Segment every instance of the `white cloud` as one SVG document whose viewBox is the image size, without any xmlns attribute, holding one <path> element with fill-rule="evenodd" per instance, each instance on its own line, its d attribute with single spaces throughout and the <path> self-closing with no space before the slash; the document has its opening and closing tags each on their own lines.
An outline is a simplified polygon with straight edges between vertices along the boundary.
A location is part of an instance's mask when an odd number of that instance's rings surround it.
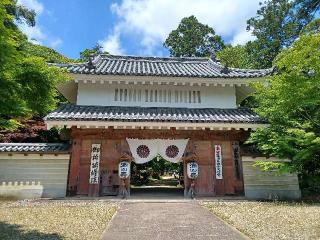
<svg viewBox="0 0 320 240">
<path fill-rule="evenodd" d="M 62 44 L 62 40 L 58 37 L 52 36 L 39 24 L 38 23 L 38 16 L 42 14 L 46 14 L 52 18 L 53 16 L 52 12 L 48 10 L 45 10 L 44 5 L 37 0 L 18 0 L 18 4 L 23 5 L 29 9 L 35 10 L 36 14 L 36 26 L 32 27 L 25 24 L 19 24 L 19 27 L 24 34 L 28 37 L 29 41 L 30 41 L 36 44 L 47 45 L 50 47 L 55 48 L 61 44 Z"/>
<path fill-rule="evenodd" d="M 49 45 L 51 48 L 55 48 L 63 43 L 63 41 L 59 38 L 52 38 L 54 39 L 49 39 Z"/>
<path fill-rule="evenodd" d="M 43 31 L 42 28 L 37 25 L 33 27 L 27 25 L 23 23 L 18 25 L 20 26 L 19 27 L 24 34 L 28 37 L 29 41 L 30 41 L 37 44 L 43 44 L 42 40 L 46 40 L 47 36 L 46 35 Z M 37 15 L 37 16 L 43 13 L 44 8 L 42 4 L 36 0 L 18 0 L 18 2 L 17 3 L 35 11 Z"/>
<path fill-rule="evenodd" d="M 213 27 L 218 35 L 222 35 L 224 39 L 231 39 L 231 43 L 243 43 L 248 40 L 250 35 L 245 32 L 246 24 L 246 20 L 255 15 L 259 5 L 259 0 L 174 0 L 122 0 L 122 2 L 112 4 L 111 9 L 118 19 L 118 23 L 114 26 L 118 32 L 116 45 L 120 47 L 119 35 L 134 36 L 139 38 L 140 42 L 140 46 L 143 51 L 148 54 L 156 53 L 156 47 L 161 46 L 171 30 L 175 29 L 178 25 L 181 19 L 186 16 L 195 15 L 199 21 Z M 112 39 L 113 33 L 106 37 Z"/>
<path fill-rule="evenodd" d="M 98 42 L 103 48 L 103 50 L 108 52 L 111 54 L 119 55 L 124 53 L 124 52 L 120 45 L 120 33 L 119 28 L 114 29 L 114 30 L 112 34 L 108 35 L 106 39 L 98 41 Z"/>
<path fill-rule="evenodd" d="M 22 24 L 18 26 L 25 35 L 26 33 L 26 35 L 31 42 L 39 44 L 43 44 L 42 41 L 47 39 L 47 38 L 46 34 L 44 34 L 41 28 L 36 26 L 34 27 L 29 26 L 24 24 Z"/>
<path fill-rule="evenodd" d="M 244 30 L 236 34 L 233 38 L 231 42 L 232 45 L 243 45 L 249 41 L 254 40 L 256 38 L 251 32 Z"/>
<path fill-rule="evenodd" d="M 36 0 L 18 0 L 18 4 L 23 5 L 29 9 L 35 10 L 36 14 L 41 14 L 43 12 L 44 8 L 42 4 Z"/>
</svg>

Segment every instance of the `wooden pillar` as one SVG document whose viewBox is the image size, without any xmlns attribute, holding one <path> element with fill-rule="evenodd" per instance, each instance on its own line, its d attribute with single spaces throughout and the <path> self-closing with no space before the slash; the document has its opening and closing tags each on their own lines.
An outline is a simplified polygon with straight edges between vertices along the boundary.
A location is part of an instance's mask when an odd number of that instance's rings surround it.
<svg viewBox="0 0 320 240">
<path fill-rule="evenodd" d="M 214 141 L 213 145 L 214 159 L 214 168 L 215 168 L 215 154 L 215 150 L 214 145 L 220 145 L 221 147 L 222 159 L 222 171 L 223 179 L 216 179 L 216 169 L 215 169 L 214 170 L 214 175 L 216 191 L 216 195 L 221 195 L 219 196 L 228 194 L 232 195 L 235 194 L 235 184 L 234 166 L 232 156 L 232 148 L 231 141 Z"/>
<path fill-rule="evenodd" d="M 81 139 L 79 138 L 74 138 L 72 142 L 72 148 L 70 162 L 69 173 L 68 182 L 68 186 L 67 195 L 70 196 L 76 195 L 78 190 L 79 172 L 80 161 L 81 147 Z"/>
<path fill-rule="evenodd" d="M 89 184 L 89 188 L 88 195 L 90 197 L 98 197 L 99 195 L 99 183 L 97 184 Z"/>
<path fill-rule="evenodd" d="M 223 168 L 225 187 L 225 194 L 235 194 L 235 177 L 233 160 L 232 155 L 232 145 L 231 141 L 225 142 L 223 144 L 222 152 L 224 160 L 223 158 Z"/>
</svg>

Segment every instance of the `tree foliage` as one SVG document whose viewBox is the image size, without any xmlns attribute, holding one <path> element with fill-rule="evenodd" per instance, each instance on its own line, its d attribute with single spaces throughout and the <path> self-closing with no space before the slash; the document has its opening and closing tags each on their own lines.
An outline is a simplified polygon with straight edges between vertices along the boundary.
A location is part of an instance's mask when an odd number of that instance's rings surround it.
<svg viewBox="0 0 320 240">
<path fill-rule="evenodd" d="M 16 127 L 18 123 L 19 119 L 34 114 L 44 114 L 53 108 L 56 100 L 56 94 L 55 85 L 57 82 L 67 78 L 60 70 L 48 66 L 45 62 L 43 58 L 30 57 L 26 52 L 24 48 L 27 42 L 27 38 L 19 31 L 15 21 L 24 21 L 28 24 L 33 25 L 34 17 L 33 12 L 28 13 L 28 10 L 24 7 L 17 5 L 15 0 L 3 0 L 0 4 L 0 87 L 0 129 L 6 129 Z M 16 6 L 17 10 L 13 10 Z"/>
<path fill-rule="evenodd" d="M 3 0 L 2 3 L 3 6 L 6 11 L 7 14 L 11 16 L 19 23 L 25 23 L 30 26 L 34 27 L 36 22 L 35 21 L 36 14 L 34 10 L 31 10 L 22 5 L 17 4 L 17 0 Z M 5 25 L 8 27 L 12 28 L 17 29 L 17 25 L 11 20 L 13 19 L 9 19 L 5 21 Z"/>
<path fill-rule="evenodd" d="M 293 5 L 296 10 L 296 14 L 297 18 L 304 19 L 304 18 L 309 19 L 309 21 L 314 18 L 315 14 L 320 10 L 320 0 L 295 0 L 293 3 Z"/>
<path fill-rule="evenodd" d="M 80 53 L 80 57 L 79 61 L 88 61 L 90 57 L 90 56 L 100 54 L 108 54 L 108 52 L 107 51 L 103 51 L 103 47 L 99 44 L 98 43 L 92 48 L 88 48 L 81 52 Z"/>
<path fill-rule="evenodd" d="M 301 34 L 311 34 L 320 33 L 320 19 L 315 19 L 315 20 L 311 22 L 307 25 L 301 30 Z"/>
<path fill-rule="evenodd" d="M 77 62 L 73 59 L 71 59 L 64 56 L 53 49 L 52 49 L 48 47 L 36 44 L 30 43 L 31 42 L 26 42 L 25 46 L 24 44 L 24 49 L 27 56 L 31 56 L 29 57 L 35 56 L 43 58 L 46 62 L 53 63 L 68 63 Z"/>
<path fill-rule="evenodd" d="M 319 8 L 314 5 L 315 0 L 298 0 L 294 1 L 284 0 L 267 0 L 260 3 L 261 7 L 257 12 L 257 16 L 250 18 L 247 22 L 247 30 L 251 30 L 256 39 L 255 41 L 248 42 L 247 45 L 248 52 L 252 61 L 256 63 L 256 68 L 266 68 L 271 67 L 272 62 L 281 50 L 291 45 L 299 35 L 301 30 L 314 19 L 314 13 Z M 309 10 L 305 8 L 308 6 Z"/>
<path fill-rule="evenodd" d="M 251 62 L 250 56 L 249 55 L 245 46 L 238 45 L 236 46 L 228 46 L 215 54 L 222 64 L 229 67 L 246 69 L 250 69 L 254 68 L 255 64 Z"/>
<path fill-rule="evenodd" d="M 319 62 L 320 58 L 320 33 L 304 35 L 294 42 L 292 47 L 282 51 L 276 59 L 274 67 L 278 70 L 275 75 L 268 78 L 268 84 L 256 84 L 257 93 L 255 95 L 259 105 L 256 110 L 263 118 L 267 119 L 270 125 L 268 128 L 258 130 L 250 135 L 249 143 L 255 143 L 265 153 L 283 158 L 291 159 L 290 169 L 299 173 L 304 176 L 320 176 L 320 71 L 320 66 Z"/>
<path fill-rule="evenodd" d="M 220 36 L 216 35 L 214 29 L 207 25 L 200 23 L 195 16 L 190 16 L 182 19 L 177 29 L 172 31 L 164 42 L 164 46 L 169 49 L 171 56 L 178 57 L 202 57 L 209 56 L 213 53 L 222 50 L 225 46 L 224 42 Z"/>
</svg>

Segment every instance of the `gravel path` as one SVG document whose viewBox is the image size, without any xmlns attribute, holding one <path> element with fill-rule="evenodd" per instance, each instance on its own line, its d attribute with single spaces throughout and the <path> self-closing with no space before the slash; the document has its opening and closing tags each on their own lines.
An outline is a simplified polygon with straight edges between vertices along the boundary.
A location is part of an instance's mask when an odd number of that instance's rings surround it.
<svg viewBox="0 0 320 240">
<path fill-rule="evenodd" d="M 139 240 L 167 239 L 178 240 L 184 240 L 217 239 L 221 240 L 226 239 L 230 240 L 235 239 L 239 240 L 247 238 L 239 232 L 225 223 L 195 202 L 186 203 L 180 202 L 178 203 L 123 203 L 117 213 L 112 220 L 102 236 L 102 240 L 120 240 L 124 239 Z"/>
<path fill-rule="evenodd" d="M 24 240 L 58 240 L 66 239 L 70 240 L 95 239 L 99 239 L 107 224 L 117 209 L 117 205 L 113 203 L 92 200 L 88 201 L 84 200 L 80 201 L 74 200 L 49 201 L 43 200 L 36 201 L 30 200 L 22 201 L 0 201 L 0 240 L 11 240 L 15 239 Z"/>
<path fill-rule="evenodd" d="M 210 211 L 234 226 L 253 239 L 266 240 L 282 240 L 305 239 L 316 240 L 320 239 L 320 203 L 278 202 L 234 201 L 214 201 L 202 203 Z"/>
</svg>

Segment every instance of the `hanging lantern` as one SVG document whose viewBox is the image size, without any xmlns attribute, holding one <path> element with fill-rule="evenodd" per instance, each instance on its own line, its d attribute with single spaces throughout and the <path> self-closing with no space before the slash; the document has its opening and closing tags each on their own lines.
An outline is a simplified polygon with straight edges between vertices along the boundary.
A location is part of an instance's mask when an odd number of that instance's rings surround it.
<svg viewBox="0 0 320 240">
<path fill-rule="evenodd" d="M 198 164 L 194 161 L 187 163 L 187 176 L 191 179 L 196 179 L 198 176 Z"/>
<path fill-rule="evenodd" d="M 130 163 L 127 161 L 121 161 L 119 164 L 119 176 L 121 179 L 125 179 L 129 177 L 130 175 Z"/>
</svg>

